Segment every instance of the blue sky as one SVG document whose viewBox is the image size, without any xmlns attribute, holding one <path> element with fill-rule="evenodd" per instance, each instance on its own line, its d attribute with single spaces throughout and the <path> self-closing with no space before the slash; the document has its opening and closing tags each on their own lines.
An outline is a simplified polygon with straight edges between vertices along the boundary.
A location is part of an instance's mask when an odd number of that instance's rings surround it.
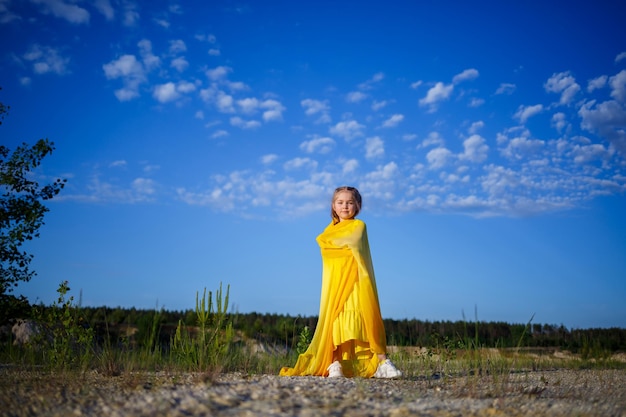
<svg viewBox="0 0 626 417">
<path fill-rule="evenodd" d="M 329 222 L 329 198 L 336 185 L 355 185 L 365 198 L 361 217 L 367 224 L 384 317 L 432 320 L 474 319 L 495 321 L 563 324 L 570 328 L 626 326 L 626 27 L 623 23 L 624 6 L 615 1 L 525 2 L 398 1 L 394 2 L 252 2 L 214 1 L 205 3 L 115 0 L 0 0 L 0 101 L 12 107 L 0 130 L 2 144 L 12 147 L 47 136 L 57 147 L 35 174 L 42 183 L 61 177 L 69 179 L 66 188 L 51 203 L 40 238 L 29 245 L 39 275 L 16 290 L 34 301 L 52 302 L 59 282 L 67 279 L 76 298 L 81 289 L 83 305 L 178 309 L 194 308 L 196 291 L 230 283 L 231 306 L 238 311 L 316 315 L 322 266 L 315 238 Z"/>
</svg>

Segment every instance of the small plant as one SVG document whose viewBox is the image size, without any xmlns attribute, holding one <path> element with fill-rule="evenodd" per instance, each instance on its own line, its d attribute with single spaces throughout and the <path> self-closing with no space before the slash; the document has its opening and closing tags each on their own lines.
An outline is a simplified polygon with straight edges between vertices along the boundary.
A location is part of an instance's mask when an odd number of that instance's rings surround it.
<svg viewBox="0 0 626 417">
<path fill-rule="evenodd" d="M 312 335 L 311 334 L 309 327 L 305 325 L 299 335 L 296 350 L 298 354 L 303 354 L 308 348 L 311 342 Z"/>
<path fill-rule="evenodd" d="M 88 366 L 93 354 L 93 330 L 85 324 L 80 314 L 80 308 L 73 305 L 74 296 L 66 297 L 70 290 L 68 282 L 64 280 L 57 289 L 58 297 L 55 303 L 48 309 L 36 309 L 35 316 L 42 325 L 42 329 L 37 337 L 37 347 L 43 347 L 43 353 L 50 367 L 54 369 L 67 369 L 75 367 L 83 368 Z"/>
<path fill-rule="evenodd" d="M 516 348 L 518 352 L 520 348 L 529 332 L 528 332 L 531 326 L 531 324 L 535 314 L 533 314 L 525 326 L 520 336 L 516 347 Z"/>
<path fill-rule="evenodd" d="M 591 340 L 588 336 L 583 336 L 582 341 L 582 345 L 580 351 L 580 356 L 584 365 L 584 366 L 592 368 L 610 362 L 611 358 L 611 352 L 604 348 L 602 346 L 599 340 L 595 339 Z"/>
<path fill-rule="evenodd" d="M 174 337 L 171 343 L 171 352 L 176 362 L 182 361 L 194 370 L 205 371 L 215 367 L 225 358 L 234 337 L 234 331 L 231 323 L 228 319 L 227 310 L 230 286 L 228 286 L 224 296 L 221 283 L 216 293 L 214 306 L 212 292 L 207 293 L 205 288 L 201 299 L 196 292 L 196 304 L 197 330 L 195 334 L 183 324 L 182 320 L 179 321 Z"/>
</svg>

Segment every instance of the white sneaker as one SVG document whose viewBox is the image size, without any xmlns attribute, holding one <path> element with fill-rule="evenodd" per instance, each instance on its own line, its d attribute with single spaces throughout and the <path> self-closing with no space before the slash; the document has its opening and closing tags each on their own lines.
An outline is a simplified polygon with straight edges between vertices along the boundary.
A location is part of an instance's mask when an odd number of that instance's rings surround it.
<svg viewBox="0 0 626 417">
<path fill-rule="evenodd" d="M 326 369 L 330 372 L 329 373 L 328 377 L 331 378 L 343 378 L 344 376 L 341 363 L 339 361 L 335 361 Z"/>
<path fill-rule="evenodd" d="M 402 372 L 398 370 L 395 366 L 389 359 L 386 359 L 380 363 L 379 363 L 378 367 L 374 375 L 374 378 L 397 378 L 402 376 Z"/>
</svg>

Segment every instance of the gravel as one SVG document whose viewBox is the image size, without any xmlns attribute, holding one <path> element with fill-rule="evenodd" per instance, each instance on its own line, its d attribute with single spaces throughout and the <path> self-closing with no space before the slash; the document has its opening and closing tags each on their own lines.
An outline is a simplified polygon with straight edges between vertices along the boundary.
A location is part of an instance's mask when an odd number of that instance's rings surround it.
<svg viewBox="0 0 626 417">
<path fill-rule="evenodd" d="M 281 377 L 273 375 L 151 373 L 127 373 L 114 377 L 91 373 L 81 375 L 22 371 L 16 369 L 0 368 L 0 415 L 9 416 L 266 416 L 359 416 L 394 416 L 626 416 L 626 370 L 558 370 L 514 373 L 495 376 L 418 377 L 393 380 L 363 379 L 332 379 L 317 377 Z"/>
</svg>

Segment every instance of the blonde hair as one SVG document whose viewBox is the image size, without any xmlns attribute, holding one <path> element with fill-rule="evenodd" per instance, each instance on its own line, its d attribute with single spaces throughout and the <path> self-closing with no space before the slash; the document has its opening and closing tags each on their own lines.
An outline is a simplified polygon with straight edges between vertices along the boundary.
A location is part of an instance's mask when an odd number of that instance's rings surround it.
<svg viewBox="0 0 626 417">
<path fill-rule="evenodd" d="M 333 208 L 337 195 L 341 192 L 346 191 L 351 193 L 354 199 L 355 203 L 355 209 L 356 207 L 354 218 L 358 215 L 361 209 L 362 205 L 362 199 L 361 195 L 357 189 L 353 187 L 349 186 L 343 186 L 336 188 L 333 194 L 331 201 L 331 206 L 330 210 L 331 212 L 331 216 L 333 220 L 333 224 L 336 224 L 340 222 L 340 218 L 335 212 Z"/>
</svg>

